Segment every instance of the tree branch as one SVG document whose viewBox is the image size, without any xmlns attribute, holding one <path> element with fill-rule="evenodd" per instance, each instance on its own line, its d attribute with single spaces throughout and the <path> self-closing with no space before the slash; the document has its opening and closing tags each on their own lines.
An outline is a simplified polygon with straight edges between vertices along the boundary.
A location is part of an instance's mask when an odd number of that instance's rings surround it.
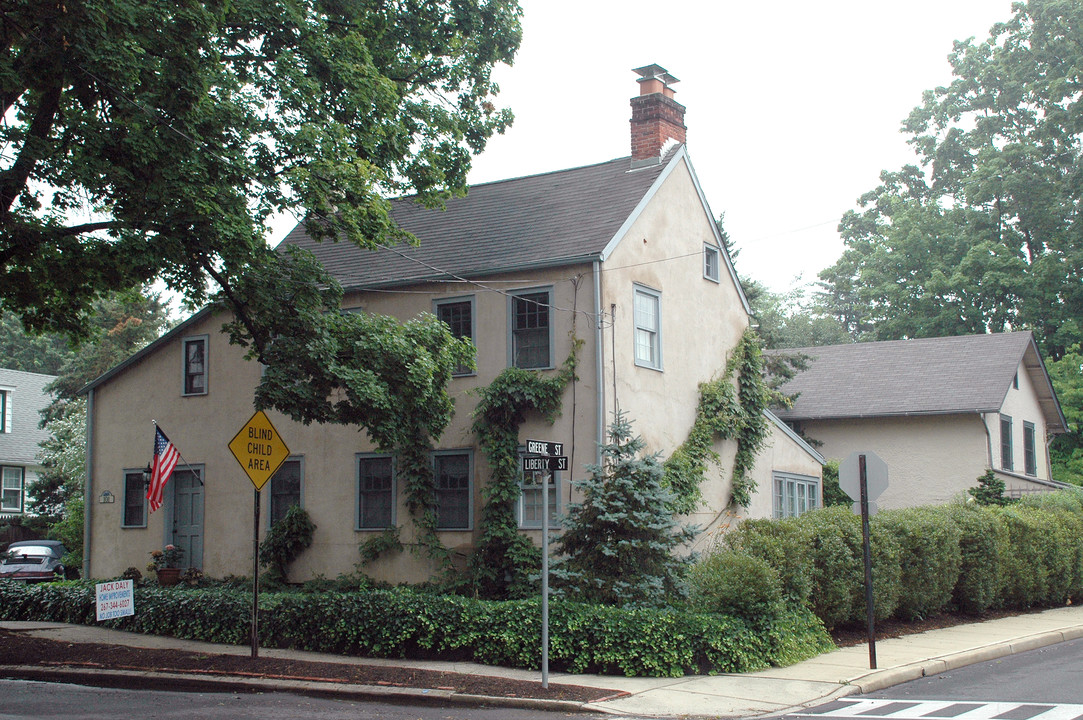
<svg viewBox="0 0 1083 720">
<path fill-rule="evenodd" d="M 49 87 L 45 88 L 29 128 L 18 157 L 13 165 L 6 171 L 0 174 L 0 218 L 6 218 L 14 201 L 25 186 L 32 171 L 41 156 L 40 147 L 47 139 L 53 127 L 60 105 L 62 86 L 60 82 L 55 82 Z"/>
</svg>

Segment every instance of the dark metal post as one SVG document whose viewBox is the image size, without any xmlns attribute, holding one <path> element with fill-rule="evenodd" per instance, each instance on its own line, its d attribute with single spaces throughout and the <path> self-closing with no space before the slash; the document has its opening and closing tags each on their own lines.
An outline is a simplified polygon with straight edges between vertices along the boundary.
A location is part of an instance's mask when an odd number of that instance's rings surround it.
<svg viewBox="0 0 1083 720">
<path fill-rule="evenodd" d="M 543 507 L 542 538 L 542 564 L 541 568 L 542 590 L 541 606 L 542 620 L 541 634 L 542 672 L 542 687 L 548 690 L 549 684 L 549 609 L 548 605 L 549 595 L 549 547 L 548 484 L 552 471 L 542 476 L 542 503 Z M 535 478 L 539 477 L 535 473 Z"/>
<path fill-rule="evenodd" d="M 260 503 L 260 490 L 255 488 L 254 499 L 253 551 L 253 586 L 251 620 L 251 658 L 258 658 L 258 607 L 259 585 L 259 563 L 258 559 L 259 541 Z"/>
<path fill-rule="evenodd" d="M 863 544 L 865 592 L 867 611 L 867 636 L 869 648 L 870 669 L 877 669 L 875 642 L 874 619 L 874 606 L 869 519 L 869 506 L 867 482 L 866 461 L 866 455 L 859 455 L 859 481 Z"/>
</svg>

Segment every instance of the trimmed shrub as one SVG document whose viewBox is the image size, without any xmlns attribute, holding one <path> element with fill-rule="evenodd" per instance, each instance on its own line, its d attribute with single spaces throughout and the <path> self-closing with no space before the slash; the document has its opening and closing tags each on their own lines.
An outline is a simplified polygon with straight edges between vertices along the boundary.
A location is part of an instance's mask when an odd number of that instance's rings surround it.
<svg viewBox="0 0 1083 720">
<path fill-rule="evenodd" d="M 762 559 L 778 573 L 782 594 L 787 600 L 798 603 L 804 603 L 809 600 L 812 590 L 811 546 L 812 542 L 812 527 L 798 517 L 778 520 L 760 519 L 747 519 L 742 521 L 737 528 L 723 537 L 724 547 Z"/>
<path fill-rule="evenodd" d="M 1069 536 L 1075 541 L 1071 543 L 1074 550 L 1071 562 L 1071 577 L 1067 591 L 1069 598 L 1075 601 L 1083 597 L 1083 490 L 1073 488 L 1051 493 L 1043 493 L 1026 496 L 1020 501 L 1021 505 L 1054 514 Z"/>
<path fill-rule="evenodd" d="M 373 656 L 460 659 L 525 668 L 537 668 L 540 661 L 540 600 L 497 602 L 399 589 L 348 593 L 265 593 L 260 596 L 260 644 L 266 647 L 285 647 L 329 653 Z M 782 612 L 779 624 L 764 632 L 738 617 L 642 607 L 620 608 L 558 601 L 552 604 L 550 618 L 550 662 L 555 670 L 675 677 L 685 673 L 740 672 L 765 668 L 771 662 L 791 662 L 820 653 L 831 644 L 817 619 L 802 609 Z M 241 645 L 248 643 L 250 594 L 226 587 L 196 589 L 155 587 L 135 589 L 136 616 L 104 622 L 104 626 L 147 633 Z M 55 583 L 31 586 L 0 581 L 0 619 L 45 620 L 87 624 L 94 622 L 94 588 L 90 582 Z"/>
<path fill-rule="evenodd" d="M 688 580 L 690 592 L 689 606 L 699 611 L 738 616 L 756 625 L 765 619 L 769 621 L 777 615 L 782 602 L 782 592 L 778 573 L 763 559 L 732 550 L 717 549 L 701 559 L 690 569 Z"/>
<path fill-rule="evenodd" d="M 810 526 L 812 538 L 811 546 L 812 591 L 810 601 L 814 611 L 828 629 L 846 622 L 860 622 L 866 618 L 864 579 L 863 543 L 860 518 L 852 513 L 850 508 L 837 506 L 810 512 L 799 518 Z M 899 549 L 896 541 L 890 534 L 875 533 L 870 526 L 874 605 L 875 617 L 882 620 L 892 616 L 897 606 L 900 590 Z"/>
<path fill-rule="evenodd" d="M 1007 557 L 1003 600 L 1006 607 L 1019 608 L 1062 604 L 1067 601 L 1075 552 L 1075 541 L 1067 535 L 1064 524 L 1058 521 L 1055 514 L 1024 506 L 1009 506 L 993 509 L 994 514 L 1007 530 L 1011 549 Z"/>
<path fill-rule="evenodd" d="M 900 591 L 895 615 L 906 620 L 921 619 L 940 612 L 950 604 L 953 590 L 960 573 L 960 531 L 944 508 L 922 507 L 879 512 L 870 522 L 880 539 L 890 535 L 899 545 Z"/>
<path fill-rule="evenodd" d="M 952 595 L 954 606 L 962 612 L 970 614 L 980 614 L 1000 604 L 1005 583 L 1006 564 L 1010 551 L 1010 539 L 1005 525 L 992 513 L 979 506 L 967 504 L 956 504 L 948 507 L 947 512 L 960 534 L 959 540 L 960 558 L 959 574 Z"/>
</svg>

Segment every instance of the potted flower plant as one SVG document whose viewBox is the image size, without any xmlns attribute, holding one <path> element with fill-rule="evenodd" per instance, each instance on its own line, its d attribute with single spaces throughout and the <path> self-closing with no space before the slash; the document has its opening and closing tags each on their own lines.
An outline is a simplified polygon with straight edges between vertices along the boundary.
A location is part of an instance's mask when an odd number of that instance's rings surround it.
<svg viewBox="0 0 1083 720">
<path fill-rule="evenodd" d="M 150 553 L 152 559 L 146 568 L 155 572 L 160 585 L 169 586 L 177 584 L 181 571 L 180 565 L 184 552 L 182 548 L 172 544 L 167 544 L 163 550 L 155 550 Z"/>
</svg>

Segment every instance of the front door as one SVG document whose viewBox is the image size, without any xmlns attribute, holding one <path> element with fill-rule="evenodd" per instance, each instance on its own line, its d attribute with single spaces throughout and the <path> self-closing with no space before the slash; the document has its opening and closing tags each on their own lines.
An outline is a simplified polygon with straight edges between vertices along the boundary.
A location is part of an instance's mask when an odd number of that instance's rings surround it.
<svg viewBox="0 0 1083 720">
<path fill-rule="evenodd" d="M 172 543 L 184 550 L 181 566 L 185 568 L 190 567 L 203 568 L 203 488 L 200 475 L 201 471 L 194 468 L 188 468 L 183 470 L 175 470 L 171 481 L 174 487 L 173 522 Z"/>
</svg>

